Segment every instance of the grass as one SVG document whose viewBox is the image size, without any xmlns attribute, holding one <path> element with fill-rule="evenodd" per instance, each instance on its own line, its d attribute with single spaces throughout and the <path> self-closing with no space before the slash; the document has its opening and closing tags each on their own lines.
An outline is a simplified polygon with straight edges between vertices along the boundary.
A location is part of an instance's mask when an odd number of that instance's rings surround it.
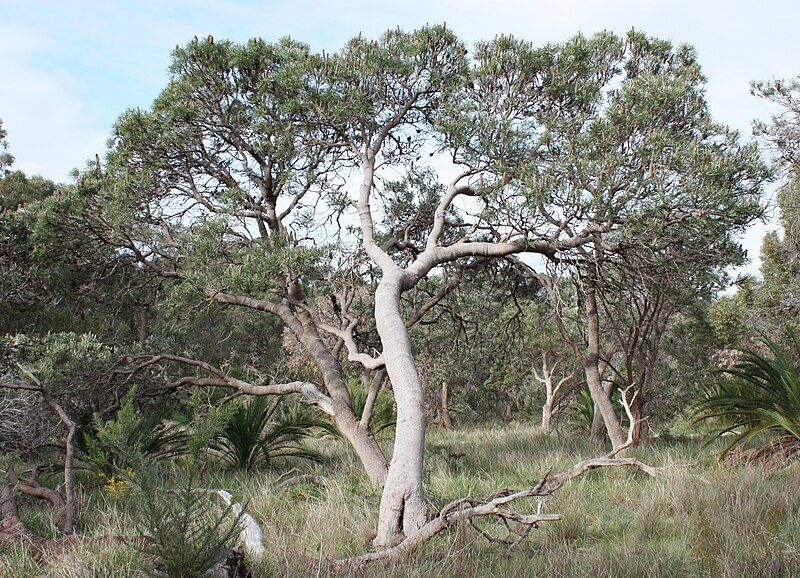
<svg viewBox="0 0 800 578">
<path fill-rule="evenodd" d="M 668 466 L 656 480 L 634 471 L 602 470 L 591 472 L 573 482 L 545 502 L 543 511 L 563 513 L 563 521 L 542 526 L 514 549 L 488 542 L 466 526 L 457 528 L 431 542 L 409 560 L 393 566 L 368 568 L 363 576 L 497 576 L 800 576 L 800 463 L 772 471 L 755 465 L 717 461 L 715 448 L 702 448 L 700 442 L 653 443 L 634 452 L 638 458 L 657 466 Z M 332 481 L 324 486 L 300 485 L 278 491 L 272 489 L 282 475 L 279 471 L 250 474 L 211 472 L 204 485 L 229 488 L 263 527 L 268 557 L 254 570 L 257 576 L 326 576 L 328 570 L 314 559 L 364 553 L 373 534 L 380 494 L 372 488 L 342 441 L 331 439 L 320 442 L 329 458 L 326 463 L 297 465 L 305 472 L 327 475 Z M 432 430 L 428 438 L 427 487 L 433 510 L 454 499 L 469 494 L 480 497 L 502 487 L 519 488 L 531 483 L 552 466 L 554 472 L 599 453 L 597 449 L 579 440 L 566 440 L 540 434 L 534 427 L 520 426 L 445 432 Z M 0 577 L 37 576 L 143 576 L 141 557 L 134 549 L 123 545 L 81 548 L 54 562 L 35 562 L 23 548 L 0 554 Z M 133 526 L 126 512 L 126 496 L 111 497 L 97 489 L 83 493 L 82 523 L 85 534 L 129 534 Z M 499 528 L 483 524 L 486 529 L 498 532 Z"/>
</svg>

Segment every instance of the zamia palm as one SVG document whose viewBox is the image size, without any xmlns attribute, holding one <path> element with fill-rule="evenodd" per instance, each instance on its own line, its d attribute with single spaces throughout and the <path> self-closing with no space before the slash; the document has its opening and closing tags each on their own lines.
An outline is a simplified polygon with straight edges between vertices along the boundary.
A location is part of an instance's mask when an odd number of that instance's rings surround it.
<svg viewBox="0 0 800 578">
<path fill-rule="evenodd" d="M 714 431 L 715 438 L 727 433 L 735 433 L 723 450 L 723 455 L 736 446 L 766 432 L 790 435 L 800 441 L 800 364 L 795 360 L 800 359 L 800 340 L 795 334 L 791 338 L 796 355 L 768 340 L 763 341 L 769 352 L 769 357 L 753 351 L 744 351 L 744 358 L 731 369 L 724 371 L 731 377 L 717 382 L 695 407 L 696 417 L 701 420 L 714 420 L 717 425 Z"/>
<path fill-rule="evenodd" d="M 281 457 L 292 457 L 314 461 L 319 461 L 323 458 L 320 454 L 302 446 L 299 441 L 314 434 L 314 428 L 330 429 L 330 425 L 316 417 L 306 408 L 295 407 L 287 408 L 282 406 L 282 398 L 257 397 L 253 399 L 239 401 L 237 406 L 228 416 L 220 432 L 216 435 L 211 444 L 212 449 L 227 468 L 251 471 L 268 466 L 275 459 Z"/>
</svg>

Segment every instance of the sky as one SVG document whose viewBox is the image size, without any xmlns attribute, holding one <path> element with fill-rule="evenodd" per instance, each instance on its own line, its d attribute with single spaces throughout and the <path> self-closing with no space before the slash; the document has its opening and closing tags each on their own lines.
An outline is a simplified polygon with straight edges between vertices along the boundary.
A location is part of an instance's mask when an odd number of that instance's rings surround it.
<svg viewBox="0 0 800 578">
<path fill-rule="evenodd" d="M 634 27 L 654 36 L 694 45 L 708 82 L 708 101 L 714 117 L 750 138 L 753 119 L 768 119 L 776 110 L 768 103 L 751 96 L 749 85 L 752 80 L 793 77 L 800 74 L 800 40 L 797 34 L 800 6 L 798 0 L 691 0 L 497 0 L 317 1 L 144 0 L 140 1 L 0 0 L 0 112 L 17 169 L 66 182 L 70 170 L 103 153 L 115 119 L 129 107 L 147 108 L 166 83 L 171 50 L 195 36 L 242 41 L 258 36 L 272 42 L 286 35 L 310 44 L 313 49 L 336 50 L 358 32 L 373 38 L 390 28 L 412 29 L 427 23 L 445 23 L 468 43 L 508 33 L 538 43 L 564 40 L 580 32 L 586 35 L 606 29 L 621 34 Z M 757 272 L 760 241 L 766 231 L 778 228 L 774 220 L 752 226 L 742 240 L 751 261 L 746 271 Z"/>
</svg>

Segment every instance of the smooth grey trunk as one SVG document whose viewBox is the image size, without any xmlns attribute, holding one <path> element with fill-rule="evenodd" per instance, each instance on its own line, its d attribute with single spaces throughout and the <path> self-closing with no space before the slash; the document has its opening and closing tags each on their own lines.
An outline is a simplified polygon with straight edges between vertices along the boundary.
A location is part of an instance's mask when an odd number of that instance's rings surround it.
<svg viewBox="0 0 800 578">
<path fill-rule="evenodd" d="M 411 535 L 427 522 L 427 505 L 423 485 L 423 461 L 425 436 L 424 397 L 423 386 L 413 357 L 411 343 L 401 313 L 402 273 L 398 271 L 386 271 L 375 293 L 375 311 L 376 327 L 382 343 L 386 370 L 391 381 L 397 405 L 397 416 L 394 449 L 380 504 L 379 519 L 375 544 L 379 546 L 388 546 L 403 535 Z"/>
<path fill-rule="evenodd" d="M 549 396 L 542 407 L 542 411 L 541 430 L 544 432 L 549 432 L 551 429 L 552 409 L 553 407 L 554 397 Z"/>
<path fill-rule="evenodd" d="M 610 397 L 606 392 L 603 386 L 599 367 L 601 363 L 600 352 L 599 314 L 594 283 L 594 279 L 590 276 L 585 281 L 587 324 L 586 331 L 587 347 L 583 362 L 584 371 L 588 387 L 595 404 L 596 411 L 601 415 L 614 450 L 624 446 L 626 439 L 623 434 L 619 419 L 614 410 Z"/>
<path fill-rule="evenodd" d="M 377 397 L 385 379 L 385 370 L 377 370 L 370 378 L 370 372 L 366 371 L 362 374 L 362 382 L 367 388 L 367 395 L 364 406 L 359 425 L 360 429 L 369 429 Z"/>
<path fill-rule="evenodd" d="M 532 367 L 532 373 L 535 380 L 545 385 L 545 402 L 542 407 L 541 431 L 546 432 L 550 432 L 552 425 L 553 408 L 555 404 L 556 397 L 562 386 L 574 376 L 574 371 L 567 373 L 556 383 L 554 380 L 556 369 L 560 362 L 558 359 L 551 365 L 548 359 L 549 353 L 546 351 L 542 353 L 541 375 L 538 373 L 535 366 Z"/>
</svg>

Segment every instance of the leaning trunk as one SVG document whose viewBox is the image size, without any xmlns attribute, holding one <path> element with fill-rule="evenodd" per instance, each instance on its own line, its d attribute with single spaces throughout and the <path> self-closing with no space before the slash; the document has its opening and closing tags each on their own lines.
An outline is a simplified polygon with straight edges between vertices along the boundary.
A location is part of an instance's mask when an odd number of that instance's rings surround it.
<svg viewBox="0 0 800 578">
<path fill-rule="evenodd" d="M 339 410 L 334 420 L 336 427 L 348 441 L 355 451 L 374 487 L 380 487 L 385 483 L 387 475 L 387 461 L 371 430 L 359 427 L 359 421 L 352 411 Z M 334 408 L 338 407 L 334 401 Z"/>
<path fill-rule="evenodd" d="M 604 444 L 606 437 L 606 431 L 604 422 L 597 403 L 595 401 L 594 406 L 594 410 L 590 433 L 590 439 L 593 443 L 600 444 Z"/>
<path fill-rule="evenodd" d="M 583 361 L 585 375 L 590 392 L 595 404 L 596 412 L 600 414 L 613 447 L 615 451 L 625 444 L 625 440 L 618 417 L 615 412 L 609 395 L 604 390 L 599 369 L 600 359 L 600 344 L 599 315 L 593 279 L 589 276 L 585 282 L 587 322 L 586 334 L 587 342 L 586 354 Z"/>
<path fill-rule="evenodd" d="M 304 326 L 296 329 L 295 333 L 300 335 L 303 344 L 314 360 L 322 376 L 324 384 L 332 400 L 335 426 L 349 442 L 358 456 L 372 484 L 377 487 L 382 486 L 386 480 L 388 468 L 386 459 L 369 427 L 360 427 L 360 421 L 353 411 L 351 398 L 342 377 L 342 371 L 338 361 L 327 348 L 316 329 L 306 318 Z"/>
<path fill-rule="evenodd" d="M 595 443 L 602 444 L 606 441 L 606 430 L 602 415 L 596 403 L 595 403 L 590 435 L 590 440 Z M 609 381 L 603 381 L 602 383 L 606 396 L 611 400 L 614 388 L 613 382 Z"/>
<path fill-rule="evenodd" d="M 376 327 L 381 340 L 386 369 L 392 383 L 397 407 L 397 414 L 394 450 L 380 504 L 379 519 L 375 544 L 381 546 L 387 546 L 403 536 L 409 536 L 425 524 L 427 517 L 427 508 L 423 485 L 423 465 L 425 430 L 423 386 L 412 353 L 411 343 L 401 313 L 402 278 L 399 273 L 386 272 L 375 293 Z"/>
</svg>

